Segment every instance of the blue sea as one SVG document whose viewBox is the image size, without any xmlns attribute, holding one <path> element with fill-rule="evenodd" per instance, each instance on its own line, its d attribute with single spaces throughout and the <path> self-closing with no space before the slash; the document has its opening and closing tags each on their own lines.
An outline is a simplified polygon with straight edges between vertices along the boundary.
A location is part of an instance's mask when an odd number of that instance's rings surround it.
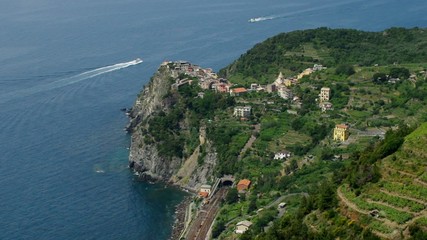
<svg viewBox="0 0 427 240">
<path fill-rule="evenodd" d="M 0 0 L 0 240 L 37 239 L 130 239 L 168 239 L 174 219 L 175 206 L 186 196 L 180 190 L 162 185 L 138 182 L 127 166 L 130 138 L 123 130 L 128 120 L 120 109 L 132 106 L 136 96 L 163 60 L 188 60 L 200 65 L 218 70 L 230 63 L 255 44 L 278 33 L 324 26 L 335 28 L 354 28 L 372 31 L 378 31 L 392 26 L 411 27 L 427 27 L 427 2 L 423 0 L 402 1 L 398 0 L 327 0 L 323 1 L 305 0 L 294 1 L 286 0 L 180 0 L 80 0 L 66 1 L 44 0 Z M 249 19 L 258 17 L 260 21 L 249 23 Z M 135 58 L 142 58 L 145 62 L 137 64 Z"/>
</svg>

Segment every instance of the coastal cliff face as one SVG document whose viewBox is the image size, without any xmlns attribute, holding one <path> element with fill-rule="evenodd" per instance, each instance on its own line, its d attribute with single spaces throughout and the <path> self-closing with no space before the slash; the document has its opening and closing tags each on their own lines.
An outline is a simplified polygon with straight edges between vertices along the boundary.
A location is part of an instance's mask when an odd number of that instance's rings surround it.
<svg viewBox="0 0 427 240">
<path fill-rule="evenodd" d="M 131 143 L 129 159 L 129 166 L 139 173 L 140 177 L 149 180 L 158 180 L 176 184 L 191 190 L 196 190 L 202 184 L 209 182 L 217 160 L 215 150 L 207 139 L 204 128 L 200 126 L 195 127 L 190 124 L 185 108 L 182 103 L 183 98 L 172 85 L 178 81 L 178 73 L 172 63 L 161 65 L 148 84 L 143 88 L 129 114 L 130 120 L 126 130 L 131 133 Z"/>
</svg>

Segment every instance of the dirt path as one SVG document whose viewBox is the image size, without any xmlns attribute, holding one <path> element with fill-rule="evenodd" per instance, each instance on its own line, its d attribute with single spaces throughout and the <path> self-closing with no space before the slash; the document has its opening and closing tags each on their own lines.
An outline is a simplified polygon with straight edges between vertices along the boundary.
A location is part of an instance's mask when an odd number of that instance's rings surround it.
<svg viewBox="0 0 427 240">
<path fill-rule="evenodd" d="M 418 178 L 414 180 L 415 182 L 419 184 L 425 186 L 423 187 L 427 187 L 427 183 L 426 183 Z"/>
<path fill-rule="evenodd" d="M 347 199 L 341 191 L 341 187 L 343 186 L 339 186 L 337 190 L 337 194 L 339 198 L 345 205 L 358 212 L 364 214 L 369 214 L 369 212 L 361 209 L 356 206 L 358 205 L 356 205 Z"/>
<path fill-rule="evenodd" d="M 388 166 L 384 166 L 385 168 L 386 169 L 392 171 L 397 172 L 403 175 L 409 176 L 415 179 L 419 177 L 418 176 L 414 174 L 406 172 L 399 170 L 394 169 Z"/>
<path fill-rule="evenodd" d="M 243 153 L 249 149 L 255 141 L 257 139 L 256 136 L 252 135 L 251 136 L 250 138 L 240 152 L 238 158 L 238 160 L 241 160 Z M 259 124 L 255 125 L 254 133 L 255 132 L 259 133 L 260 129 L 260 124 Z"/>
</svg>

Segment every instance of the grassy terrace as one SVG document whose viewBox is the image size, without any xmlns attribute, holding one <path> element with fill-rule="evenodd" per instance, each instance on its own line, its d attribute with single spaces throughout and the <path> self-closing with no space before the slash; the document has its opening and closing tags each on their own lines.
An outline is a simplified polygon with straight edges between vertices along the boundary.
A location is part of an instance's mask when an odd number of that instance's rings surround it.
<svg viewBox="0 0 427 240">
<path fill-rule="evenodd" d="M 399 224 L 402 224 L 408 221 L 413 218 L 413 215 L 409 213 L 397 210 L 391 207 L 386 206 L 381 204 L 381 202 L 377 203 L 372 202 L 368 202 L 362 197 L 364 196 L 356 196 L 354 192 L 352 191 L 347 187 L 342 187 L 341 190 L 345 197 L 346 198 L 353 203 L 359 208 L 363 210 L 370 211 L 375 209 L 380 211 L 380 218 L 385 218 L 391 221 L 395 222 Z"/>
<path fill-rule="evenodd" d="M 427 227 L 427 217 L 422 217 L 418 219 L 415 221 L 419 224 L 424 227 Z"/>
<path fill-rule="evenodd" d="M 372 230 L 387 234 L 393 233 L 393 232 L 395 229 L 386 225 L 382 222 L 375 219 L 372 219 L 369 225 L 369 226 Z"/>
<path fill-rule="evenodd" d="M 376 191 L 376 192 L 366 196 L 367 197 L 375 201 L 382 202 L 404 209 L 404 208 L 408 208 L 411 212 L 418 212 L 425 209 L 426 206 L 422 204 L 406 199 L 399 197 L 390 195 L 383 192 L 380 192 Z"/>
<path fill-rule="evenodd" d="M 404 196 L 406 196 L 418 199 L 422 201 L 426 201 L 427 197 L 427 188 L 424 187 L 419 185 L 405 185 L 401 183 L 391 182 L 383 182 L 382 187 L 386 190 L 390 192 L 394 192 Z"/>
</svg>

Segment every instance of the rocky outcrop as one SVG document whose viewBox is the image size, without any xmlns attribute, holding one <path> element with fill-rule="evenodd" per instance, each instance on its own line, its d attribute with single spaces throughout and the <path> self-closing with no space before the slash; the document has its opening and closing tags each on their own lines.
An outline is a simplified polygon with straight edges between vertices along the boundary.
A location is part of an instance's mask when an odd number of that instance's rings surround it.
<svg viewBox="0 0 427 240">
<path fill-rule="evenodd" d="M 195 148 L 192 154 L 183 154 L 185 157 L 167 156 L 163 156 L 159 150 L 159 145 L 164 144 L 171 144 L 164 142 L 155 142 L 152 137 L 148 142 L 147 136 L 150 136 L 150 127 L 149 123 L 151 118 L 159 115 L 160 112 L 167 114 L 179 100 L 171 88 L 171 84 L 175 82 L 176 73 L 171 70 L 168 65 L 162 65 L 151 79 L 147 86 L 143 88 L 129 114 L 130 121 L 127 127 L 127 131 L 131 134 L 131 143 L 129 159 L 129 166 L 139 173 L 142 178 L 149 180 L 159 180 L 182 186 L 191 190 L 197 190 L 201 184 L 209 182 L 217 161 L 215 150 L 212 145 L 206 138 L 204 127 L 200 128 L 199 133 L 199 146 Z M 188 129 L 188 121 L 184 118 L 179 124 L 181 131 Z M 189 134 L 180 134 L 181 136 L 189 137 Z M 203 154 L 199 153 L 202 149 Z"/>
<path fill-rule="evenodd" d="M 129 112 L 130 122 L 126 128 L 128 132 L 133 132 L 140 123 L 145 120 L 156 111 L 158 111 L 165 107 L 165 103 L 163 100 L 170 90 L 170 81 L 171 73 L 167 66 L 161 66 L 151 79 L 148 85 L 144 87 L 140 94 L 139 94 L 135 103 L 131 110 Z"/>
</svg>

